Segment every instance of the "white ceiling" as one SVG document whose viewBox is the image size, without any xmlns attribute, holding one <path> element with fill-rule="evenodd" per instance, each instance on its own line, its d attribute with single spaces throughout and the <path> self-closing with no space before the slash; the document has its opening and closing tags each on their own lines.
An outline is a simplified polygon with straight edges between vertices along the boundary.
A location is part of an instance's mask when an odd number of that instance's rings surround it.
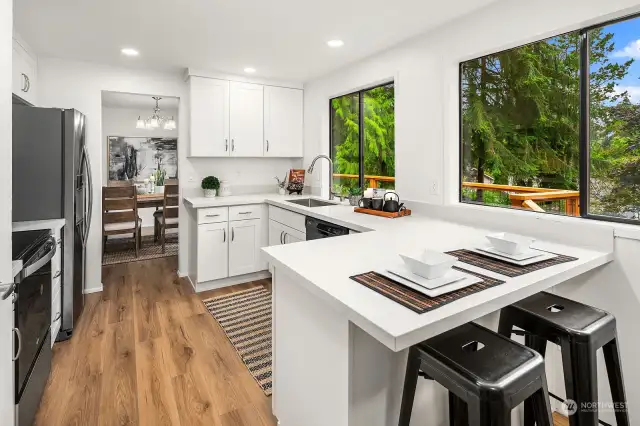
<svg viewBox="0 0 640 426">
<path fill-rule="evenodd" d="M 102 104 L 104 107 L 115 108 L 149 109 L 151 115 L 156 101 L 151 97 L 154 95 L 145 95 L 124 93 L 104 91 L 102 93 Z M 159 106 L 161 110 L 178 110 L 179 99 L 171 97 L 163 97 L 159 102 Z"/>
<path fill-rule="evenodd" d="M 257 69 L 256 77 L 298 81 L 306 81 L 374 53 L 489 3 L 494 0 L 281 0 L 113 0 L 14 0 L 14 19 L 16 30 L 38 54 L 100 63 L 165 70 L 192 68 L 242 75 L 244 67 L 251 66 Z M 123 57 L 120 53 L 122 47 L 132 47 L 141 51 L 138 58 Z M 338 49 L 327 48 L 326 41 L 337 38 L 344 40 L 345 46 Z"/>
</svg>

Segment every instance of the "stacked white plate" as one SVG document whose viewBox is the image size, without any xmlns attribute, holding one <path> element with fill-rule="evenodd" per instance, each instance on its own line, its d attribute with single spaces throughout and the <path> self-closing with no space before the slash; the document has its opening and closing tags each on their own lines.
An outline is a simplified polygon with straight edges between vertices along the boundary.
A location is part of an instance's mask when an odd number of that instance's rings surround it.
<svg viewBox="0 0 640 426">
<path fill-rule="evenodd" d="M 453 269 L 446 273 L 443 277 L 432 279 L 427 279 L 421 276 L 414 274 L 403 264 L 398 265 L 384 270 L 375 271 L 378 273 L 390 279 L 415 290 L 429 297 L 435 297 L 470 286 L 482 281 L 482 279 L 470 274 Z"/>
<path fill-rule="evenodd" d="M 552 259 L 558 256 L 557 254 L 542 251 L 531 248 L 529 248 L 517 254 L 511 254 L 499 251 L 492 246 L 488 245 L 470 249 L 470 251 L 489 257 L 504 261 L 519 266 L 526 266 L 546 260 Z"/>
</svg>

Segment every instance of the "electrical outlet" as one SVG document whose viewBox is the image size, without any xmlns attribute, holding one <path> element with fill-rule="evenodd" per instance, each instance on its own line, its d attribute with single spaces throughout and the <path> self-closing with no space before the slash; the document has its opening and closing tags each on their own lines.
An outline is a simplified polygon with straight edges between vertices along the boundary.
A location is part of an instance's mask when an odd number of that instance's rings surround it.
<svg viewBox="0 0 640 426">
<path fill-rule="evenodd" d="M 430 188 L 429 186 L 430 194 L 433 195 L 438 195 L 439 191 L 439 187 L 438 182 L 437 180 L 432 180 L 430 183 Z"/>
</svg>

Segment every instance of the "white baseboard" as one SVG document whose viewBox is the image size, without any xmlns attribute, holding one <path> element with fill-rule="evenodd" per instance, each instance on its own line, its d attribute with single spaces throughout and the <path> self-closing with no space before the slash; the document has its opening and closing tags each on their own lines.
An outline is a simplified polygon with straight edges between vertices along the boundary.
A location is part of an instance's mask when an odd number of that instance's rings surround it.
<svg viewBox="0 0 640 426">
<path fill-rule="evenodd" d="M 87 288 L 84 289 L 83 293 L 86 294 L 90 294 L 100 292 L 104 291 L 103 290 L 103 286 L 102 283 L 99 287 Z"/>
<path fill-rule="evenodd" d="M 247 283 L 253 281 L 271 277 L 270 272 L 265 270 L 249 274 L 225 278 L 224 279 L 209 281 L 196 284 L 195 288 L 196 292 L 200 293 L 200 292 L 218 289 L 234 285 Z"/>
<path fill-rule="evenodd" d="M 188 276 L 188 274 L 182 273 L 179 269 L 177 272 L 178 277 L 183 278 Z"/>
</svg>

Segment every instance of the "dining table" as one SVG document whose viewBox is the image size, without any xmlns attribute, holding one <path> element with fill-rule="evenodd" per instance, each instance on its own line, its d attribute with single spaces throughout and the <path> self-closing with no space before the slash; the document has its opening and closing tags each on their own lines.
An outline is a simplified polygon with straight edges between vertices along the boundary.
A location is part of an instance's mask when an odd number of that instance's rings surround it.
<svg viewBox="0 0 640 426">
<path fill-rule="evenodd" d="M 158 208 L 163 206 L 164 198 L 164 194 L 160 193 L 154 193 L 152 194 L 137 194 L 137 200 L 136 204 L 138 209 L 143 208 L 148 208 L 153 207 Z"/>
</svg>

